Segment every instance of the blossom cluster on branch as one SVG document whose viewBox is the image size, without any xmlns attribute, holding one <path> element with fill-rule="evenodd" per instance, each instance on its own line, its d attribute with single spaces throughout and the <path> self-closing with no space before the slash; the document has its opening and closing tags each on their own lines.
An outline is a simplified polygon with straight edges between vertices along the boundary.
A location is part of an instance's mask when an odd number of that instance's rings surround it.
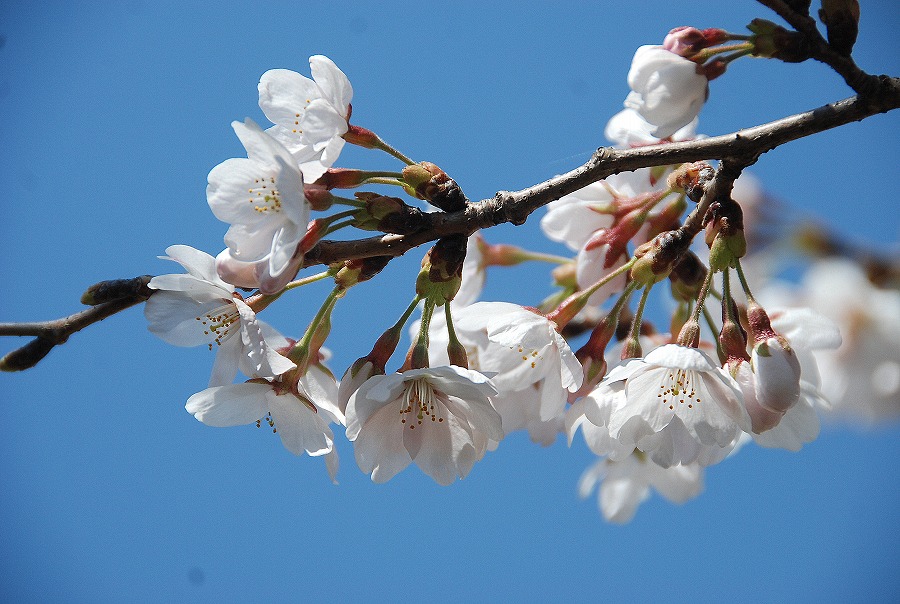
<svg viewBox="0 0 900 604">
<path fill-rule="evenodd" d="M 599 505 L 607 520 L 626 523 L 652 488 L 675 503 L 700 494 L 705 468 L 720 462 L 749 442 L 796 451 L 819 435 L 819 415 L 834 408 L 875 418 L 900 414 L 900 293 L 876 285 L 846 258 L 810 272 L 801 289 L 775 288 L 756 260 L 770 235 L 763 232 L 766 197 L 745 168 L 778 144 L 900 106 L 900 85 L 888 78 L 877 91 L 849 59 L 856 32 L 829 2 L 827 43 L 800 23 L 793 32 L 761 19 L 749 24 L 750 34 L 686 27 L 674 28 L 660 44 L 639 47 L 630 66 L 624 109 L 609 120 L 604 131 L 618 150 L 603 150 L 581 169 L 518 193 L 472 204 L 456 181 L 434 163 L 414 161 L 366 128 L 351 123 L 353 89 L 347 76 L 327 56 L 310 57 L 311 78 L 283 68 L 265 72 L 258 83 L 259 106 L 272 125 L 265 130 L 250 119 L 232 124 L 247 157 L 227 159 L 208 173 L 207 202 L 216 217 L 229 225 L 217 257 L 185 245 L 169 246 L 166 257 L 187 271 L 94 288 L 83 299 L 99 310 L 94 321 L 142 300 L 151 333 L 176 346 L 204 346 L 216 354 L 209 387 L 188 397 L 186 409 L 210 426 L 267 425 L 293 454 L 322 457 L 333 481 L 338 471 L 335 430 L 352 442 L 357 465 L 376 482 L 386 482 L 413 463 L 442 486 L 464 477 L 511 432 L 526 431 L 534 442 L 549 446 L 563 433 L 571 444 L 579 433 L 598 460 L 584 474 L 578 487 L 584 497 L 599 483 Z M 852 85 L 865 85 L 859 97 L 818 116 L 794 116 L 729 141 L 697 135 L 698 116 L 710 96 L 710 81 L 723 76 L 733 61 L 749 56 L 827 62 Z M 355 285 L 374 279 L 392 257 L 434 240 L 410 286 L 409 303 L 366 353 L 337 379 L 327 365 L 332 311 Z M 480 300 L 488 267 L 512 266 L 525 262 L 550 263 L 555 291 L 536 305 Z M 258 317 L 293 290 L 324 279 L 335 283 L 307 328 L 296 340 L 284 336 Z M 572 252 L 564 257 L 488 242 L 480 229 L 504 222 L 520 223 L 543 204 L 542 232 Z M 345 143 L 386 152 L 401 164 L 395 172 L 335 167 Z M 41 356 L 76 329 L 57 325 L 29 329 L 21 325 L 0 333 L 37 336 Z M 665 288 L 674 308 L 663 328 L 644 317 L 650 295 Z M 327 236 L 345 228 L 380 233 L 376 238 L 333 243 Z M 410 323 L 411 345 L 395 370 L 388 367 Z M 3 369 L 24 369 L 29 353 L 16 353 L 3 358 Z M 301 270 L 322 263 L 325 271 L 300 277 Z"/>
</svg>

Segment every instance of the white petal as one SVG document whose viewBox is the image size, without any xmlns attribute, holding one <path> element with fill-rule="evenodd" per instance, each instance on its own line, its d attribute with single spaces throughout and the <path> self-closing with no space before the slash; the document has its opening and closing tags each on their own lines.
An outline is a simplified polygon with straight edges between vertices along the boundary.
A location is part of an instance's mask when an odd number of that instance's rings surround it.
<svg viewBox="0 0 900 604">
<path fill-rule="evenodd" d="M 371 475 L 373 481 L 377 483 L 386 482 L 409 465 L 412 461 L 403 443 L 403 424 L 399 422 L 400 406 L 399 402 L 383 406 L 371 415 L 354 442 L 354 450 L 357 463 L 362 471 Z"/>
<path fill-rule="evenodd" d="M 336 65 L 330 58 L 321 55 L 310 56 L 309 62 L 313 78 L 322 91 L 335 108 L 345 112 L 352 100 L 353 90 L 348 78 Z"/>
<path fill-rule="evenodd" d="M 250 424 L 264 417 L 268 410 L 266 394 L 272 391 L 272 387 L 267 384 L 243 383 L 209 388 L 191 396 L 186 403 L 186 410 L 193 415 L 200 421 L 208 425 L 216 427 L 227 427 Z"/>
<path fill-rule="evenodd" d="M 325 420 L 296 397 L 290 394 L 277 395 L 271 387 L 267 396 L 269 410 L 275 423 L 275 427 L 285 447 L 296 455 L 302 454 L 304 450 L 311 456 L 323 455 L 333 450 L 333 433 Z"/>
</svg>

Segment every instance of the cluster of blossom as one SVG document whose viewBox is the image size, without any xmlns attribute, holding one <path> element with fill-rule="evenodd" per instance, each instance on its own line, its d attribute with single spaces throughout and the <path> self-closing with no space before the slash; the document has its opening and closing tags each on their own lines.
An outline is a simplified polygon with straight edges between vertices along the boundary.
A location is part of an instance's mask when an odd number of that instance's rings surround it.
<svg viewBox="0 0 900 604">
<path fill-rule="evenodd" d="M 551 203 L 541 225 L 546 236 L 571 248 L 575 258 L 560 258 L 485 242 L 480 234 L 443 236 L 424 257 L 409 307 L 338 382 L 324 365 L 332 308 L 352 287 L 375 276 L 390 259 L 375 257 L 339 263 L 321 273 L 297 279 L 306 254 L 323 236 L 345 227 L 404 234 L 413 230 L 422 212 L 398 198 L 365 191 L 343 199 L 332 191 L 370 185 L 394 186 L 449 213 L 468 203 L 456 183 L 434 164 L 413 162 L 370 131 L 350 124 L 352 89 L 346 76 L 326 56 L 311 57 L 312 80 L 282 68 L 264 73 L 259 84 L 259 105 L 273 126 L 265 131 L 250 120 L 232 123 L 248 157 L 227 160 L 210 171 L 207 198 L 214 215 L 229 224 L 224 249 L 216 258 L 187 246 L 171 246 L 166 253 L 188 273 L 153 277 L 146 312 L 151 331 L 172 344 L 217 349 L 210 387 L 190 397 L 185 407 L 199 420 L 213 427 L 268 423 L 292 453 L 324 457 L 333 480 L 338 466 L 332 425 L 343 425 L 361 471 L 384 483 L 413 463 L 442 486 L 466 476 L 477 462 L 511 432 L 526 430 L 534 441 L 549 446 L 564 432 L 571 443 L 579 427 L 589 448 L 602 458 L 583 475 L 580 490 L 586 496 L 600 480 L 600 508 L 607 519 L 627 522 L 652 486 L 671 501 L 682 502 L 701 492 L 704 467 L 718 463 L 750 439 L 763 446 L 797 450 L 819 434 L 818 410 L 828 406 L 818 366 L 842 341 L 834 322 L 813 311 L 761 306 L 751 292 L 741 264 L 746 248 L 743 208 L 755 202 L 735 193 L 717 198 L 703 219 L 708 262 L 681 221 L 692 200 L 696 202 L 715 170 L 704 163 L 622 172 Z M 629 72 L 625 109 L 608 121 L 606 136 L 620 146 L 652 145 L 694 138 L 697 117 L 708 95 L 708 81 L 722 74 L 733 59 L 754 53 L 758 40 L 721 30 L 674 29 L 660 46 L 639 47 Z M 558 289 L 537 308 L 479 300 L 487 266 L 509 266 L 526 260 L 550 260 Z M 256 316 L 288 290 L 332 277 L 336 285 L 299 341 L 286 339 Z M 406 165 L 396 173 L 333 168 L 345 142 L 388 152 Z M 667 333 L 659 333 L 642 317 L 650 289 L 667 280 L 677 305 Z M 417 306 L 422 316 L 411 327 L 412 346 L 396 373 L 386 369 Z M 865 394 L 896 408 L 900 364 L 878 370 L 894 380 L 892 387 Z M 574 353 L 567 338 L 580 325 L 592 329 L 585 343 Z M 312 220 L 312 214 L 338 205 L 350 209 Z M 721 302 L 721 313 L 710 313 L 709 299 Z M 897 337 L 884 336 L 896 357 Z M 855 354 L 860 365 L 874 350 Z M 740 292 L 732 292 L 733 277 L 740 279 Z M 870 346 L 871 337 L 862 335 L 859 346 Z M 852 377 L 844 389 L 860 389 Z M 704 321 L 713 337 L 700 335 Z M 249 379 L 234 384 L 238 370 Z M 254 291 L 246 299 L 236 288 Z"/>
</svg>

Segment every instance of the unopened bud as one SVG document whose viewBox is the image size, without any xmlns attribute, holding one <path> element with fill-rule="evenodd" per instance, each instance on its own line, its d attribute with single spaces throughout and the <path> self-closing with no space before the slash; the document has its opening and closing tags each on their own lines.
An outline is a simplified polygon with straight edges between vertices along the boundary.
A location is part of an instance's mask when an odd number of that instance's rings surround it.
<svg viewBox="0 0 900 604">
<path fill-rule="evenodd" d="M 700 30 L 694 27 L 684 26 L 671 30 L 664 40 L 663 48 L 686 58 L 690 58 L 701 50 L 717 45 L 729 40 L 728 32 L 720 29 L 711 29 Z"/>
<path fill-rule="evenodd" d="M 344 266 L 335 274 L 334 279 L 336 284 L 346 289 L 362 282 L 369 280 L 379 273 L 388 263 L 393 258 L 389 256 L 376 256 L 367 258 L 350 260 L 344 262 Z"/>
<path fill-rule="evenodd" d="M 707 275 L 707 270 L 696 254 L 689 250 L 682 256 L 673 269 L 669 276 L 673 297 L 677 300 L 689 302 L 697 299 Z"/>
<path fill-rule="evenodd" d="M 402 172 L 405 182 L 409 185 L 411 193 L 417 197 L 425 200 L 446 212 L 453 212 L 461 210 L 466 206 L 468 200 L 457 183 L 451 178 L 438 166 L 430 162 L 422 162 L 404 168 Z"/>
<path fill-rule="evenodd" d="M 857 37 L 860 14 L 860 7 L 857 0 L 822 0 L 822 7 L 819 12 L 820 19 L 826 26 L 829 45 L 836 51 L 845 56 L 850 56 Z"/>
<path fill-rule="evenodd" d="M 625 360 L 631 358 L 641 358 L 643 355 L 642 348 L 638 336 L 632 336 L 624 341 L 620 359 Z"/>
<path fill-rule="evenodd" d="M 682 228 L 657 235 L 654 239 L 639 246 L 634 253 L 636 260 L 630 271 L 631 279 L 642 285 L 651 285 L 667 278 L 690 244 L 690 238 Z"/>
<path fill-rule="evenodd" d="M 706 185 L 711 181 L 715 174 L 715 171 L 707 162 L 701 161 L 681 165 L 668 176 L 667 183 L 670 188 L 683 190 L 686 194 L 688 198 L 695 202 L 699 202 L 705 190 Z"/>
<path fill-rule="evenodd" d="M 762 19 L 754 19 L 747 27 L 754 34 L 750 40 L 754 47 L 752 54 L 759 57 L 773 58 L 788 62 L 801 62 L 810 58 L 809 44 L 805 36 L 798 32 L 792 32 L 770 21 Z"/>
<path fill-rule="evenodd" d="M 337 188 L 342 189 L 348 189 L 357 187 L 363 184 L 366 180 L 372 176 L 371 172 L 356 169 L 340 168 L 329 168 L 313 185 L 325 188 L 329 190 Z"/>
<path fill-rule="evenodd" d="M 695 319 L 689 319 L 682 327 L 676 340 L 677 344 L 687 347 L 695 348 L 699 345 L 700 333 L 700 326 Z"/>
<path fill-rule="evenodd" d="M 458 234 L 440 238 L 423 259 L 422 268 L 417 278 L 416 285 L 416 292 L 423 298 L 429 299 L 436 305 L 440 306 L 452 300 L 460 288 L 462 276 L 462 267 L 465 259 L 467 239 L 465 235 Z"/>
<path fill-rule="evenodd" d="M 424 225 L 425 219 L 422 211 L 408 205 L 398 198 L 385 196 L 369 192 L 360 192 L 355 194 L 356 198 L 365 202 L 366 206 L 357 210 L 354 214 L 355 226 L 364 230 L 371 230 L 404 235 L 420 230 Z"/>
<path fill-rule="evenodd" d="M 316 184 L 304 186 L 304 195 L 309 203 L 312 210 L 317 211 L 324 211 L 330 209 L 334 203 L 335 198 L 326 188 Z"/>
</svg>

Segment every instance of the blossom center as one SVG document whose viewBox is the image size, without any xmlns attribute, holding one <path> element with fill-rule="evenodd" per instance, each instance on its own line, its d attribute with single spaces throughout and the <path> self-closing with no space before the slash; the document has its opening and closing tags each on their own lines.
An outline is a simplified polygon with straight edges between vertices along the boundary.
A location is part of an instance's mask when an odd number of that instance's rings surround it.
<svg viewBox="0 0 900 604">
<path fill-rule="evenodd" d="M 300 121 L 302 117 L 301 113 L 295 113 L 295 118 L 293 122 L 293 127 L 291 131 L 295 134 L 302 134 L 303 132 L 302 128 L 300 128 Z M 302 110 L 304 114 L 306 109 L 309 105 L 311 103 L 311 99 L 305 99 L 305 104 Z"/>
<path fill-rule="evenodd" d="M 212 342 L 208 343 L 209 350 L 212 350 L 213 344 L 220 345 L 233 332 L 232 327 L 235 323 L 239 321 L 239 314 L 235 304 L 229 303 L 211 310 L 204 315 L 195 317 L 202 327 L 204 335 L 212 337 Z"/>
<path fill-rule="evenodd" d="M 412 380 L 408 383 L 400 411 L 400 422 L 412 429 L 421 424 L 428 418 L 433 422 L 443 423 L 443 418 L 439 417 L 440 405 L 436 405 L 437 396 L 427 379 L 420 377 Z"/>
<path fill-rule="evenodd" d="M 537 349 L 533 349 L 528 351 L 522 346 L 518 346 L 517 351 L 521 355 L 521 359 L 523 363 L 530 363 L 531 368 L 536 368 L 537 361 L 543 358 Z"/>
<path fill-rule="evenodd" d="M 664 375 L 657 396 L 663 405 L 672 411 L 677 406 L 686 405 L 688 409 L 692 409 L 696 403 L 700 403 L 701 399 L 697 394 L 694 384 L 696 378 L 695 371 L 679 369 L 668 369 Z"/>
<path fill-rule="evenodd" d="M 275 185 L 275 177 L 254 178 L 254 186 L 248 189 L 248 193 L 250 194 L 249 201 L 255 211 L 262 214 L 275 213 L 281 211 L 281 204 L 280 194 Z"/>
</svg>

